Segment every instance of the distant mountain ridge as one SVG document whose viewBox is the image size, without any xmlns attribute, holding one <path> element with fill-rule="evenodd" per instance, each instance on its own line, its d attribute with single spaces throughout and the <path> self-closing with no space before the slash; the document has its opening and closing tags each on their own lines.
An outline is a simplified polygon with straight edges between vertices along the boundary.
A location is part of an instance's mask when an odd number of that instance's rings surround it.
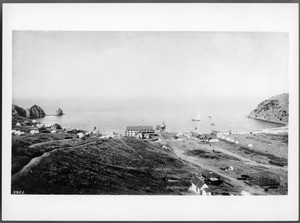
<svg viewBox="0 0 300 223">
<path fill-rule="evenodd" d="M 287 93 L 282 93 L 284 94 L 277 95 L 270 98 L 260 103 L 257 107 L 257 108 L 250 112 L 249 116 L 247 117 L 276 123 L 284 124 L 288 124 L 289 116 L 289 94 Z"/>
</svg>

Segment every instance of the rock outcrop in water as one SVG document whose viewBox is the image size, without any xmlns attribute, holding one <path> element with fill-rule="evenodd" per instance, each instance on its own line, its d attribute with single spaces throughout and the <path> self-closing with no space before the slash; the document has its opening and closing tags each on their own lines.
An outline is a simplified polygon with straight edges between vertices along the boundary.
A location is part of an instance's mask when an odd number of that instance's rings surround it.
<svg viewBox="0 0 300 223">
<path fill-rule="evenodd" d="M 46 116 L 46 115 L 42 108 L 36 105 L 32 106 L 30 109 L 26 109 L 26 117 L 29 118 L 41 118 Z"/>
<path fill-rule="evenodd" d="M 12 107 L 12 115 L 18 115 L 22 117 L 26 117 L 26 113 L 25 109 L 22 108 L 18 106 L 13 104 Z"/>
<path fill-rule="evenodd" d="M 289 96 L 288 92 L 283 94 L 277 95 L 270 98 L 269 99 L 262 102 L 257 106 L 257 108 L 252 111 L 251 112 L 248 117 L 251 118 L 277 123 L 286 124 L 288 123 L 289 115 Z"/>
<path fill-rule="evenodd" d="M 62 109 L 60 108 L 58 108 L 55 113 L 56 116 L 62 116 L 64 114 Z"/>
</svg>

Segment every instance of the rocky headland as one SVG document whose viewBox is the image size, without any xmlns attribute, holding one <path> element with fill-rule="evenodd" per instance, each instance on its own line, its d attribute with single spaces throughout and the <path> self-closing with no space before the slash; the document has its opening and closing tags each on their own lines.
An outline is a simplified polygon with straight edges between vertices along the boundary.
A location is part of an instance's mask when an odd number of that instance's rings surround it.
<svg viewBox="0 0 300 223">
<path fill-rule="evenodd" d="M 283 124 L 288 124 L 289 114 L 289 94 L 287 93 L 282 93 L 284 94 L 277 95 L 270 98 L 260 103 L 257 107 L 257 108 L 252 111 L 251 112 L 248 117 L 265 121 Z"/>
<path fill-rule="evenodd" d="M 12 107 L 12 115 L 14 116 L 18 115 L 22 117 L 26 117 L 26 110 L 25 110 L 22 108 L 18 106 L 13 104 Z"/>
<path fill-rule="evenodd" d="M 30 108 L 26 109 L 26 117 L 29 118 L 42 118 L 46 116 L 46 115 L 42 108 L 36 105 L 34 105 Z"/>
</svg>

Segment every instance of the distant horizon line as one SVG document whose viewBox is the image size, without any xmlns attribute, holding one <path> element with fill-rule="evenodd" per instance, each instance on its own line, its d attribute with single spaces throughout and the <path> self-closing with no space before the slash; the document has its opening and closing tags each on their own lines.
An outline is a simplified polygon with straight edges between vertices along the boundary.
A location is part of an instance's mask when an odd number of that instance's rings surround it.
<svg viewBox="0 0 300 223">
<path fill-rule="evenodd" d="M 167 95 L 169 96 L 119 96 L 121 97 L 114 96 L 110 97 L 106 96 L 65 96 L 61 97 L 53 96 L 41 96 L 43 97 L 37 96 L 38 97 L 32 96 L 20 96 L 22 97 L 17 96 L 13 96 L 12 99 L 31 99 L 29 100 L 35 99 L 39 100 L 40 99 L 158 99 L 156 98 L 163 99 L 178 99 L 182 98 L 186 99 L 201 98 L 205 97 L 214 98 L 233 98 L 231 97 L 240 98 L 253 98 L 264 97 L 268 97 L 268 96 L 261 95 L 224 95 L 220 96 L 212 95 L 204 95 L 186 96 L 178 97 L 177 95 L 171 96 Z M 282 94 L 289 94 L 289 92 L 281 92 L 283 93 L 278 93 L 270 94 L 269 93 L 269 97 L 271 97 Z"/>
</svg>

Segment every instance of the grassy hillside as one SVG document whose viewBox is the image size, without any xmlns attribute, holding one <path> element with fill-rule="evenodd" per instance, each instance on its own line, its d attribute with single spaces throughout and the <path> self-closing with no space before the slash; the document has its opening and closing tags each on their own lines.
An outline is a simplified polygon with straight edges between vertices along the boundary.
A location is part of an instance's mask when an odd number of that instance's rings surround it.
<svg viewBox="0 0 300 223">
<path fill-rule="evenodd" d="M 12 193 L 19 191 L 26 194 L 179 194 L 187 190 L 190 185 L 190 180 L 192 177 L 192 170 L 184 163 L 171 153 L 166 151 L 159 146 L 148 142 L 132 138 L 127 138 L 101 139 L 95 136 L 85 139 L 77 139 L 75 134 L 61 132 L 56 134 L 46 133 L 42 133 L 34 135 L 27 134 L 20 136 L 13 136 L 12 145 Z"/>
</svg>

